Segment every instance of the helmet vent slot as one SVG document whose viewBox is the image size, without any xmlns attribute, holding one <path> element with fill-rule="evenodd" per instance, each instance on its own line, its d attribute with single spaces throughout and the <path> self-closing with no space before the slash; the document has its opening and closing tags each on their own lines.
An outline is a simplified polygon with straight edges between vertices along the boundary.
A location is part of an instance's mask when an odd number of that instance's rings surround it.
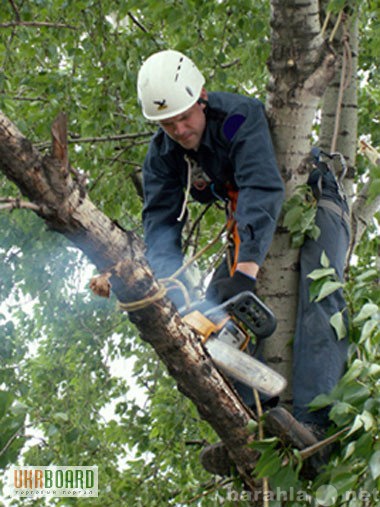
<svg viewBox="0 0 380 507">
<path fill-rule="evenodd" d="M 181 57 L 179 61 L 178 67 L 177 68 L 177 72 L 175 78 L 175 82 L 177 82 L 179 77 L 179 74 L 181 69 L 181 65 L 183 61 L 183 57 Z"/>
</svg>

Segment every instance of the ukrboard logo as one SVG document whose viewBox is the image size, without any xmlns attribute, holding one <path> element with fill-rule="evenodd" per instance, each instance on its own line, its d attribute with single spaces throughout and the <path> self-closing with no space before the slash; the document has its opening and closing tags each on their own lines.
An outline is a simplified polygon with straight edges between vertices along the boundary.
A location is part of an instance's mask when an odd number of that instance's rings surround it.
<svg viewBox="0 0 380 507">
<path fill-rule="evenodd" d="M 35 498 L 40 497 L 98 497 L 98 466 L 87 467 L 83 466 L 12 466 L 10 469 L 10 475 L 9 480 L 10 492 L 12 496 Z"/>
</svg>

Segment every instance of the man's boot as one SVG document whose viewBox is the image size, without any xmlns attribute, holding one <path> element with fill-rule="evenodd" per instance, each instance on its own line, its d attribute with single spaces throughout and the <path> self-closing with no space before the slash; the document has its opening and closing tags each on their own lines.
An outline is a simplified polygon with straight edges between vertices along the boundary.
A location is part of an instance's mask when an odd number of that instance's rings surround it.
<svg viewBox="0 0 380 507">
<path fill-rule="evenodd" d="M 275 407 L 266 413 L 264 424 L 266 430 L 270 435 L 278 437 L 283 444 L 301 450 L 316 444 L 324 438 L 322 428 L 315 426 L 308 426 L 303 424 L 298 421 L 283 407 Z M 313 479 L 319 472 L 322 466 L 328 462 L 329 455 L 331 451 L 331 445 L 330 445 L 305 460 L 301 473 L 302 476 L 309 479 Z"/>
<path fill-rule="evenodd" d="M 232 470 L 235 464 L 230 460 L 227 449 L 223 442 L 217 442 L 219 443 L 212 444 L 205 447 L 200 454 L 199 458 L 203 468 L 209 472 L 224 477 L 232 475 Z"/>
<path fill-rule="evenodd" d="M 301 450 L 317 443 L 318 439 L 314 433 L 306 426 L 298 421 L 283 407 L 276 407 L 266 412 L 264 425 L 268 433 L 279 438 L 284 444 Z"/>
<path fill-rule="evenodd" d="M 218 443 L 207 445 L 201 452 L 199 457 L 202 465 L 208 472 L 224 477 L 232 476 L 233 472 L 236 468 L 235 464 L 230 458 L 228 454 L 227 448 L 223 442 L 218 442 Z M 256 453 L 253 459 L 255 465 L 259 458 L 259 453 Z"/>
</svg>

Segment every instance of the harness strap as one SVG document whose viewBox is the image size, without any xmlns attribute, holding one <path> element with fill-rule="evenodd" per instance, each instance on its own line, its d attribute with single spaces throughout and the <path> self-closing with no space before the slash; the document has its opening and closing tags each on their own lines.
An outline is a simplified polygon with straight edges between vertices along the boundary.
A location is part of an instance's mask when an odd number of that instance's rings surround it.
<svg viewBox="0 0 380 507">
<path fill-rule="evenodd" d="M 320 207 L 328 209 L 334 212 L 334 213 L 338 215 L 344 220 L 348 227 L 350 227 L 350 219 L 349 214 L 345 211 L 338 205 L 332 201 L 328 199 L 320 199 L 318 202 L 318 207 Z"/>
</svg>

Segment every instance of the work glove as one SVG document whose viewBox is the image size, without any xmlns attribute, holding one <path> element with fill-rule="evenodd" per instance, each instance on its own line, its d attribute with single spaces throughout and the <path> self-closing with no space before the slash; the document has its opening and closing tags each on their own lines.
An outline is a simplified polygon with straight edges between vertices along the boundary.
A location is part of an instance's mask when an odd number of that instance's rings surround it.
<svg viewBox="0 0 380 507">
<path fill-rule="evenodd" d="M 210 299 L 218 304 L 222 303 L 227 300 L 245 291 L 255 292 L 256 278 L 247 275 L 237 269 L 232 277 L 223 278 L 215 282 L 207 291 L 207 299 Z"/>
</svg>

